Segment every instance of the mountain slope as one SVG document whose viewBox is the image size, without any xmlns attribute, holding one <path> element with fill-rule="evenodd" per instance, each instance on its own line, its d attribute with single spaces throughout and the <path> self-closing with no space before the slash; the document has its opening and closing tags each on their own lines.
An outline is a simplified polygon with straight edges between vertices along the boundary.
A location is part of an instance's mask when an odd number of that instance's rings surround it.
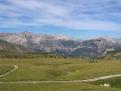
<svg viewBox="0 0 121 91">
<path fill-rule="evenodd" d="M 20 55 L 26 52 L 26 48 L 22 47 L 23 46 L 13 44 L 5 41 L 4 40 L 0 40 L 0 57 L 12 56 L 16 55 Z"/>
<path fill-rule="evenodd" d="M 121 44 L 118 40 L 112 39 L 102 37 L 100 38 L 93 39 L 91 40 L 83 41 L 81 45 L 81 48 L 76 49 L 72 54 L 73 56 L 80 57 L 78 56 L 85 57 L 99 57 L 106 56 L 104 55 L 108 52 L 106 51 L 111 51 L 115 48 L 114 47 L 121 45 Z"/>
<path fill-rule="evenodd" d="M 105 58 L 112 58 L 117 59 L 121 59 L 121 46 L 117 46 L 119 47 L 115 47 L 112 51 L 108 51 L 106 55 L 105 54 Z"/>
</svg>

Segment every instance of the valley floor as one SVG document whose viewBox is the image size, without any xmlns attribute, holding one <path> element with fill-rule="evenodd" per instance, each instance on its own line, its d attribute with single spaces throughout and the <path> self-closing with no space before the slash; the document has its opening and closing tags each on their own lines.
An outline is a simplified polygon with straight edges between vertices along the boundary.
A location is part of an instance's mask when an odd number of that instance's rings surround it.
<svg viewBox="0 0 121 91">
<path fill-rule="evenodd" d="M 121 73 L 121 60 L 98 60 L 98 62 L 96 63 L 89 63 L 89 61 L 88 60 L 80 59 L 66 59 L 60 58 L 62 59 L 42 58 L 35 58 L 31 59 L 0 59 L 0 67 L 4 68 L 4 71 L 7 66 L 16 65 L 19 67 L 17 70 L 15 70 L 9 74 L 4 76 L 0 78 L 0 91 L 43 91 L 86 91 L 97 91 L 98 88 L 98 91 L 121 91 L 121 89 L 117 88 L 114 87 L 116 86 L 110 87 L 106 87 L 98 85 L 96 85 L 92 83 L 80 83 L 81 81 L 84 82 L 84 80 L 83 79 L 87 79 L 87 81 L 85 80 L 85 82 L 92 81 L 103 80 L 101 79 L 107 78 L 111 78 L 114 76 L 121 76 L 119 73 Z M 0 69 L 0 74 L 3 73 L 2 69 L 1 71 Z M 20 83 L 18 82 L 26 82 L 24 83 Z M 14 83 L 16 82 L 17 82 L 20 84 Z M 108 75 L 112 75 L 113 76 L 108 76 Z M 28 81 L 32 81 L 32 83 L 30 82 Z M 65 83 L 61 83 L 64 82 L 65 80 Z M 9 83 L 13 82 L 12 84 Z M 114 75 L 117 74 L 119 75 Z M 51 81 L 53 82 L 48 82 Z M 28 82 L 30 83 L 25 83 Z"/>
</svg>

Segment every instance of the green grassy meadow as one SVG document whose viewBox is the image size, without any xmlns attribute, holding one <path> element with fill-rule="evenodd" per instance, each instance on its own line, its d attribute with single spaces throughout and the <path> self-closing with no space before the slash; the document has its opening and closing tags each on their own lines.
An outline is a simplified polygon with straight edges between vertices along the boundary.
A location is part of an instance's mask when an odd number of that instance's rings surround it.
<svg viewBox="0 0 121 91">
<path fill-rule="evenodd" d="M 93 84 L 100 85 L 106 83 L 108 83 L 112 86 L 110 87 L 117 88 L 121 89 L 121 77 L 117 77 L 115 78 L 114 78 L 103 80 L 98 81 L 94 82 L 93 83 Z"/>
<path fill-rule="evenodd" d="M 7 66 L 9 65 L 5 66 L 7 65 L 1 65 L 0 68 L 0 75 L 1 75 L 11 70 L 12 68 L 13 70 L 13 66 Z"/>
<path fill-rule="evenodd" d="M 72 80 L 80 80 L 98 77 L 101 76 L 115 74 L 121 73 L 121 60 L 98 60 L 98 62 L 96 63 L 89 63 L 89 60 L 87 60 L 76 58 L 66 58 L 68 59 L 60 58 L 39 58 L 21 59 L 14 59 L 10 58 L 10 59 L 5 58 L 1 58 L 0 61 L 0 74 L 6 71 L 11 70 L 9 69 L 13 66 L 11 65 L 18 65 L 18 69 L 8 75 L 7 75 L 4 77 L 0 78 L 0 82 L 5 81 L 9 82 L 14 81 L 45 81 Z M 0 83 L 0 91 L 121 91 L 120 87 L 121 85 L 119 84 L 115 86 L 113 85 L 110 87 L 106 87 L 100 86 L 96 84 L 90 83 L 52 83 L 26 84 L 12 84 Z M 114 78 L 117 79 L 119 78 Z"/>
</svg>

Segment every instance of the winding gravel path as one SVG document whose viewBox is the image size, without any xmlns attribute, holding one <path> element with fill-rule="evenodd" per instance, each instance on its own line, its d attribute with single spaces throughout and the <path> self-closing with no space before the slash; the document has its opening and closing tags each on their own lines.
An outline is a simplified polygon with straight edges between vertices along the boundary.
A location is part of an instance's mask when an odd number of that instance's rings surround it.
<svg viewBox="0 0 121 91">
<path fill-rule="evenodd" d="M 17 65 L 13 65 L 14 68 L 7 72 L 0 75 L 0 78 L 5 76 L 18 69 L 18 66 Z"/>
<path fill-rule="evenodd" d="M 31 84 L 44 83 L 78 83 L 87 82 L 91 82 L 101 80 L 103 80 L 116 77 L 121 77 L 121 74 L 114 74 L 116 75 L 103 76 L 91 79 L 83 80 L 79 80 L 65 81 L 22 81 L 8 82 L 0 82 L 0 84 L 4 84 L 2 83 L 7 84 Z M 15 68 L 17 68 L 16 66 Z"/>
</svg>

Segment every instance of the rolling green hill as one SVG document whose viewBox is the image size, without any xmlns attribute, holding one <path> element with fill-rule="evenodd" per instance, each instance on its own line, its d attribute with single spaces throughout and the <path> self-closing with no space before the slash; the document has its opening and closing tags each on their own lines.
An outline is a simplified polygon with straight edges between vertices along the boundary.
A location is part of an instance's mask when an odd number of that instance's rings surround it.
<svg viewBox="0 0 121 91">
<path fill-rule="evenodd" d="M 0 40 L 0 57 L 10 57 L 14 56 L 21 55 L 26 52 L 27 52 L 27 49 L 22 46 L 13 44 L 5 41 L 4 40 Z"/>
</svg>

